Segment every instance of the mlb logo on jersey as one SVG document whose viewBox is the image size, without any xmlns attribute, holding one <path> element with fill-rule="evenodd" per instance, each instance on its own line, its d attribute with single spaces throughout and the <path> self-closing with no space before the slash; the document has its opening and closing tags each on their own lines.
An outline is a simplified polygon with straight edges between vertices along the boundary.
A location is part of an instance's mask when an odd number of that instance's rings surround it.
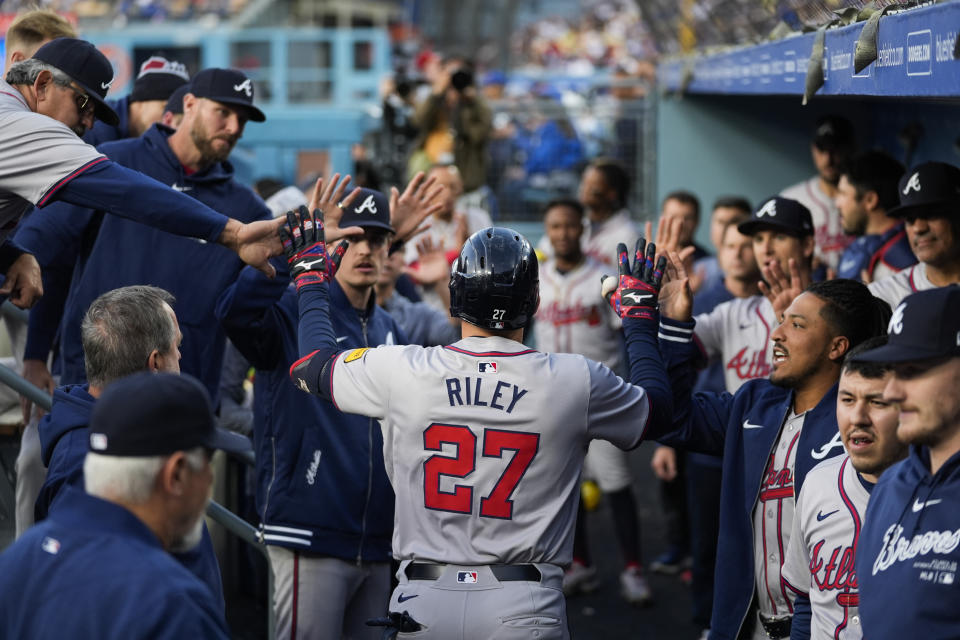
<svg viewBox="0 0 960 640">
<path fill-rule="evenodd" d="M 488 361 L 486 362 L 478 362 L 478 373 L 498 373 L 498 366 L 497 362 Z"/>
<path fill-rule="evenodd" d="M 459 583 L 474 584 L 478 582 L 478 573 L 475 571 L 458 571 L 457 576 L 457 582 Z"/>
</svg>

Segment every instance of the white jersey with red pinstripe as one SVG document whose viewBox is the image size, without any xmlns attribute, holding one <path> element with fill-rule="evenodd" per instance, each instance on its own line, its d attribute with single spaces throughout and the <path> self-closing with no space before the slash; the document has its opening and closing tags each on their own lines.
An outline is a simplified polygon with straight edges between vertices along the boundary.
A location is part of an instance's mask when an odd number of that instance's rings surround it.
<svg viewBox="0 0 960 640">
<path fill-rule="evenodd" d="M 816 252 L 830 268 L 837 269 L 842 252 L 855 239 L 843 232 L 839 212 L 832 198 L 821 190 L 818 176 L 814 176 L 809 179 L 784 189 L 780 195 L 800 202 L 810 210 L 814 227 Z"/>
<path fill-rule="evenodd" d="M 331 380 L 332 399 L 339 410 L 379 418 L 383 429 L 385 467 L 397 497 L 392 551 L 397 559 L 461 565 L 535 563 L 570 564 L 581 468 L 588 441 L 598 437 L 626 449 L 640 442 L 650 412 L 646 391 L 617 377 L 609 368 L 576 354 L 544 354 L 502 337 L 469 337 L 446 347 L 388 346 L 344 352 L 334 362 Z"/>
<path fill-rule="evenodd" d="M 786 586 L 781 577 L 781 569 L 784 562 L 791 535 L 795 510 L 794 489 L 795 464 L 797 453 L 797 446 L 806 413 L 796 415 L 791 413 L 786 419 L 774 448 L 771 452 L 753 513 L 754 533 L 754 558 L 756 593 L 760 613 L 766 616 L 780 616 L 792 613 L 793 594 Z"/>
<path fill-rule="evenodd" d="M 846 454 L 823 461 L 808 473 L 797 501 L 793 532 L 782 573 L 790 588 L 809 597 L 811 605 L 811 638 L 832 638 L 836 640 L 859 640 L 863 636 L 858 609 L 859 600 L 858 583 L 854 567 L 857 545 L 870 495 Z"/>
<path fill-rule="evenodd" d="M 78 172 L 106 158 L 93 147 L 84 142 L 68 127 L 55 119 L 32 111 L 20 93 L 8 83 L 0 79 L 0 242 L 8 236 L 19 219 L 35 205 L 42 205 L 63 184 Z"/>
<path fill-rule="evenodd" d="M 764 296 L 757 295 L 745 298 L 738 298 L 722 303 L 709 312 L 696 316 L 695 335 L 710 359 L 720 358 L 724 366 L 724 377 L 727 392 L 734 393 L 746 380 L 767 377 L 772 369 L 772 342 L 770 336 L 778 323 L 771 304 Z M 672 339 L 661 332 L 661 339 Z"/>
<path fill-rule="evenodd" d="M 885 278 L 874 281 L 867 286 L 873 295 L 885 301 L 890 305 L 891 309 L 895 309 L 904 298 L 913 292 L 937 288 L 927 277 L 925 263 L 921 262 L 914 265 Z"/>
<path fill-rule="evenodd" d="M 540 272 L 540 305 L 535 317 L 534 329 L 537 349 L 554 353 L 577 353 L 602 363 L 619 373 L 622 359 L 622 341 L 620 337 L 620 320 L 601 296 L 597 284 L 603 275 L 614 275 L 616 271 L 587 256 L 575 269 L 562 273 L 556 269 L 556 260 L 550 260 L 542 265 Z"/>
</svg>

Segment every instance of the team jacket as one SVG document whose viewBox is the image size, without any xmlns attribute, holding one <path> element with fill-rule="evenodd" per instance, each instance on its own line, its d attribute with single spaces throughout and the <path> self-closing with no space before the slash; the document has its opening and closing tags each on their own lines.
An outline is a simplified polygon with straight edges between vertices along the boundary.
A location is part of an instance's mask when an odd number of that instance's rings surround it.
<svg viewBox="0 0 960 640">
<path fill-rule="evenodd" d="M 903 224 L 899 223 L 882 234 L 872 234 L 860 236 L 844 250 L 839 263 L 836 277 L 860 280 L 862 270 L 866 270 L 873 280 L 881 279 L 917 263 L 917 260 L 912 251 Z"/>
<path fill-rule="evenodd" d="M 35 505 L 35 522 L 40 522 L 63 507 L 63 503 L 74 498 L 84 491 L 83 474 L 83 463 L 88 449 L 89 435 L 88 426 L 96 399 L 88 393 L 86 385 L 74 385 L 56 388 L 51 411 L 42 418 L 38 426 L 42 459 L 48 471 Z M 187 552 L 170 554 L 209 588 L 222 614 L 224 603 L 222 581 L 219 566 L 208 530 L 204 524 L 203 537 L 197 547 Z"/>
<path fill-rule="evenodd" d="M 690 395 L 696 373 L 694 364 L 702 355 L 692 339 L 693 322 L 681 323 L 661 319 L 660 349 L 666 363 L 673 394 L 674 424 L 665 428 L 657 425 L 652 437 L 663 444 L 722 457 L 723 477 L 721 492 L 720 533 L 715 574 L 715 592 L 710 639 L 715 640 L 735 640 L 749 613 L 755 585 L 753 511 L 761 489 L 772 489 L 787 480 L 792 481 L 795 497 L 799 492 L 807 473 L 822 460 L 844 452 L 835 417 L 837 391 L 835 385 L 806 416 L 799 439 L 793 478 L 765 477 L 768 462 L 786 417 L 791 411 L 793 395 L 791 390 L 775 386 L 765 378 L 745 382 L 735 394 L 702 392 Z M 638 355 L 631 352 L 631 362 Z"/>
<path fill-rule="evenodd" d="M 257 462 L 256 506 L 261 519 L 261 533 L 264 543 L 346 559 L 379 562 L 389 561 L 394 514 L 394 494 L 384 469 L 382 430 L 374 419 L 338 411 L 333 404 L 295 388 L 287 371 L 298 358 L 298 309 L 295 291 L 281 275 L 271 281 L 252 268 L 245 269 L 217 304 L 217 311 L 232 342 L 257 370 L 255 381 L 254 444 Z M 400 329 L 390 316 L 372 302 L 362 316 L 350 304 L 335 279 L 330 285 L 333 322 L 340 349 L 406 342 Z"/>
<path fill-rule="evenodd" d="M 953 455 L 934 475 L 929 472 L 929 450 L 912 445 L 909 457 L 884 472 L 872 493 L 856 553 L 856 565 L 860 591 L 860 610 L 864 625 L 864 637 L 875 640 L 921 637 L 930 640 L 956 638 L 960 627 L 960 593 L 958 589 L 960 554 L 960 453 Z"/>
<path fill-rule="evenodd" d="M 130 137 L 129 128 L 129 116 L 130 94 L 117 99 L 104 101 L 118 114 L 119 122 L 115 127 L 100 120 L 96 119 L 92 128 L 85 133 L 83 141 L 94 146 L 98 146 L 104 143 Z"/>
<path fill-rule="evenodd" d="M 201 380 L 216 405 L 225 338 L 213 311 L 218 296 L 236 277 L 243 264 L 236 254 L 222 246 L 175 235 L 100 212 L 57 202 L 39 215 L 29 216 L 16 235 L 19 242 L 34 253 L 44 273 L 45 302 L 32 311 L 25 358 L 46 360 L 59 322 L 61 334 L 62 384 L 82 383 L 86 379 L 80 332 L 82 318 L 93 299 L 105 292 L 126 285 L 149 284 L 166 289 L 176 297 L 175 310 L 183 337 L 181 370 Z M 187 175 L 166 141 L 172 130 L 157 124 L 141 137 L 103 144 L 102 151 L 121 164 L 146 174 L 218 210 L 228 211 L 243 223 L 270 218 L 270 211 L 252 190 L 234 180 L 232 166 L 227 162 L 219 163 L 202 172 Z"/>
<path fill-rule="evenodd" d="M 129 511 L 120 506 L 69 488 L 70 494 L 48 519 L 34 526 L 0 556 L 0 637 L 42 640 L 70 637 L 80 640 L 116 640 L 142 638 L 178 640 L 183 638 L 226 639 L 229 635 L 223 615 L 207 589 L 164 550 L 155 534 Z"/>
</svg>

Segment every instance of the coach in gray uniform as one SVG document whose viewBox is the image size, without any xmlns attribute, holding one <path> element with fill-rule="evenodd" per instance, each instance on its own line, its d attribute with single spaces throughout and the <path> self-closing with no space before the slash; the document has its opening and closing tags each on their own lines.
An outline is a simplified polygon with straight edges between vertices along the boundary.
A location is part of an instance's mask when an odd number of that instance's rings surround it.
<svg viewBox="0 0 960 640">
<path fill-rule="evenodd" d="M 13 65 L 0 85 L 0 270 L 7 275 L 0 294 L 12 292 L 11 301 L 23 307 L 30 307 L 42 293 L 38 263 L 7 238 L 21 217 L 34 205 L 42 207 L 58 199 L 82 206 L 105 210 L 173 233 L 221 243 L 237 252 L 243 260 L 273 274 L 266 258 L 281 251 L 273 220 L 243 224 L 134 171 L 116 165 L 79 138 L 92 125 L 95 117 L 114 125 L 119 117 L 103 100 L 114 78 L 110 62 L 89 42 L 71 38 L 58 38 L 41 47 L 32 58 Z"/>
</svg>

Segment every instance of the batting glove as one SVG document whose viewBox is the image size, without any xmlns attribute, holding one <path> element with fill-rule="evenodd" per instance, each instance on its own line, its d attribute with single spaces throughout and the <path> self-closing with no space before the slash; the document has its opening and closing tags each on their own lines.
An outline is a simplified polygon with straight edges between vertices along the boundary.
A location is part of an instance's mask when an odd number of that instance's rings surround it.
<svg viewBox="0 0 960 640">
<path fill-rule="evenodd" d="M 618 277 L 604 276 L 601 280 L 601 290 L 603 295 L 620 318 L 637 318 L 655 320 L 658 303 L 658 297 L 662 279 L 666 264 L 666 257 L 661 257 L 654 266 L 656 251 L 654 243 L 647 244 L 644 238 L 640 237 L 636 244 L 633 266 L 631 267 L 627 248 L 623 243 L 618 244 Z"/>
<path fill-rule="evenodd" d="M 305 206 L 301 205 L 297 211 L 288 211 L 286 224 L 280 229 L 280 237 L 290 270 L 290 274 L 298 290 L 307 285 L 325 282 L 332 278 L 346 249 L 345 242 L 338 246 L 333 260 L 327 255 L 325 244 L 322 215 L 318 209 L 312 216 Z"/>
</svg>

